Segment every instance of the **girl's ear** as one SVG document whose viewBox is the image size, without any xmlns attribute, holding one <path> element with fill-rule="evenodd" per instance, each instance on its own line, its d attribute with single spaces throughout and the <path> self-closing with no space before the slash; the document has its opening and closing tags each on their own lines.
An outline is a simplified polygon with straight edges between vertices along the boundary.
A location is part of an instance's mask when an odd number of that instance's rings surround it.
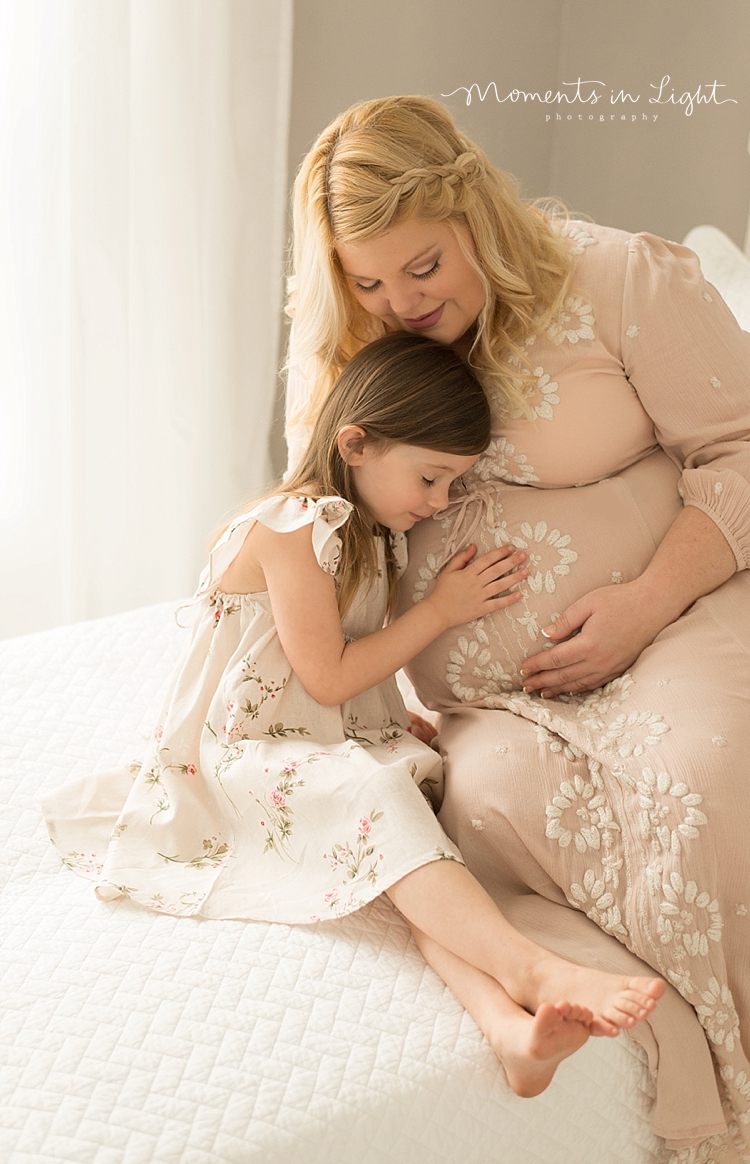
<svg viewBox="0 0 750 1164">
<path fill-rule="evenodd" d="M 339 453 L 346 464 L 355 467 L 361 465 L 364 459 L 365 438 L 366 434 L 364 429 L 359 426 L 351 424 L 340 429 L 337 438 L 337 445 Z"/>
</svg>

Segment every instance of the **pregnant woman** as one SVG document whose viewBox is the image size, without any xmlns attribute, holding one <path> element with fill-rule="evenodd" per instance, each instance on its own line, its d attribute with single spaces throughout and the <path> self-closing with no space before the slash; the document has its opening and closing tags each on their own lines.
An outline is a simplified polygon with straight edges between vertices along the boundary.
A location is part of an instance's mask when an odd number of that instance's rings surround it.
<svg viewBox="0 0 750 1164">
<path fill-rule="evenodd" d="M 512 542 L 526 553 L 530 573 L 521 600 L 493 615 L 447 632 L 414 660 L 409 673 L 422 703 L 441 714 L 438 742 L 446 765 L 440 820 L 468 863 L 519 927 L 559 954 L 625 973 L 647 962 L 674 986 L 644 1040 L 657 1081 L 653 1124 L 685 1163 L 750 1155 L 750 996 L 750 854 L 745 831 L 750 812 L 750 343 L 688 249 L 662 239 L 569 220 L 559 208 L 528 206 L 478 146 L 459 133 L 443 106 L 427 98 L 401 97 L 363 103 L 343 114 L 322 134 L 303 163 L 296 185 L 288 440 L 293 464 L 334 378 L 356 350 L 390 330 L 417 332 L 454 348 L 479 375 L 493 407 L 493 441 L 442 512 L 417 522 L 409 535 L 409 567 L 401 585 L 400 612 L 426 596 L 449 555 L 470 541 L 483 551 Z M 434 963 L 449 984 L 452 968 Z"/>
</svg>

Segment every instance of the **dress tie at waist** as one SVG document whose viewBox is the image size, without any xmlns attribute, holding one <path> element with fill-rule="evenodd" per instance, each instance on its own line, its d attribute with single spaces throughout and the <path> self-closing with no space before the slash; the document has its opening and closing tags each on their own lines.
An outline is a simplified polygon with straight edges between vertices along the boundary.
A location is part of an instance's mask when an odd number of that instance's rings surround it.
<svg viewBox="0 0 750 1164">
<path fill-rule="evenodd" d="M 456 542 L 458 531 L 466 516 L 468 507 L 475 502 L 479 502 L 468 529 L 461 540 L 464 546 L 470 544 L 474 533 L 484 518 L 487 526 L 491 529 L 496 529 L 495 510 L 495 499 L 491 493 L 492 483 L 488 482 L 461 496 L 433 516 L 433 520 L 442 520 L 447 517 L 453 519 L 446 541 L 445 549 L 438 568 L 443 567 L 446 563 L 458 550 Z M 501 487 L 506 483 L 497 481 L 497 488 Z"/>
</svg>

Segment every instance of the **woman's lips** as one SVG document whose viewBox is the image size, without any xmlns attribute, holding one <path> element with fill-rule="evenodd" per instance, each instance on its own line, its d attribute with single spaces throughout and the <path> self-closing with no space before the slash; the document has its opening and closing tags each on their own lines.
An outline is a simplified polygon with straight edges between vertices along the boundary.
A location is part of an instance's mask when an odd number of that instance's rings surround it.
<svg viewBox="0 0 750 1164">
<path fill-rule="evenodd" d="M 436 309 L 430 313 L 414 319 L 405 319 L 404 321 L 410 328 L 417 329 L 424 329 L 432 327 L 438 323 L 443 313 L 445 306 L 444 302 Z"/>
</svg>

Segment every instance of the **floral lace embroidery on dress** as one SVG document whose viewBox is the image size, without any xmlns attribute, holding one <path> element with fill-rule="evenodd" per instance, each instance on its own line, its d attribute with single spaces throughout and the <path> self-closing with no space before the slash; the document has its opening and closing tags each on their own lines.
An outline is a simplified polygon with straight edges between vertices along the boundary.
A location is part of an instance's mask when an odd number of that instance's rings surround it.
<svg viewBox="0 0 750 1164">
<path fill-rule="evenodd" d="M 593 750 L 609 763 L 609 776 L 605 780 L 603 763 L 593 760 L 578 745 L 556 734 L 559 718 L 535 697 L 520 696 L 506 702 L 509 711 L 535 713 L 538 739 L 579 769 L 559 785 L 559 791 L 546 808 L 545 836 L 562 849 L 572 848 L 590 859 L 582 874 L 571 882 L 567 898 L 604 930 L 633 948 L 627 920 L 627 895 L 619 885 L 624 861 L 623 826 L 606 791 L 611 780 L 636 797 L 639 808 L 634 830 L 628 817 L 629 848 L 638 842 L 648 845 L 647 886 L 658 901 L 655 931 L 646 935 L 653 947 L 650 960 L 693 1006 L 713 1046 L 722 1047 L 726 1056 L 742 1055 L 739 1021 L 732 993 L 719 971 L 721 954 L 714 960 L 713 949 L 720 951 L 724 924 L 714 888 L 688 876 L 691 849 L 709 822 L 703 807 L 704 797 L 663 771 L 647 765 L 635 776 L 628 765 L 648 747 L 657 747 L 670 726 L 660 714 L 642 710 L 625 715 L 619 708 L 633 694 L 632 676 L 627 674 L 588 696 L 568 696 L 564 702 L 571 707 L 578 705 L 576 719 L 591 734 Z M 750 1123 L 750 1093 L 746 1074 L 725 1061 L 720 1068 L 736 1118 Z M 671 1158 L 681 1164 L 705 1158 L 691 1149 L 678 1152 Z M 590 781 L 580 774 L 580 763 L 588 765 Z M 641 738 L 624 731 L 625 726 L 640 730 Z"/>
<path fill-rule="evenodd" d="M 533 369 L 533 373 L 536 378 L 535 384 L 528 386 L 529 405 L 532 417 L 551 421 L 554 417 L 553 406 L 560 404 L 560 398 L 557 394 L 559 390 L 559 385 L 551 379 L 542 366 L 538 366 Z M 524 411 L 519 408 L 510 413 L 513 419 L 519 419 L 525 415 Z M 538 394 L 540 398 L 537 404 L 531 403 L 532 398 Z"/>
<path fill-rule="evenodd" d="M 574 244 L 570 249 L 570 255 L 577 256 L 583 254 L 587 247 L 598 244 L 598 240 L 586 230 L 584 224 L 573 221 L 554 223 L 560 237 L 567 238 Z"/>
<path fill-rule="evenodd" d="M 557 319 L 552 322 L 546 330 L 547 336 L 556 344 L 560 344 L 566 341 L 575 345 L 580 340 L 591 340 L 595 338 L 593 328 L 595 321 L 592 305 L 587 303 L 579 296 L 567 296 L 564 301 L 564 305 Z"/>
<path fill-rule="evenodd" d="M 501 480 L 524 485 L 539 481 L 525 454 L 517 453 L 515 445 L 503 435 L 492 440 L 486 450 L 464 478 L 469 481 L 475 478 L 485 482 L 492 480 Z"/>
<path fill-rule="evenodd" d="M 737 1009 L 725 975 L 721 953 L 724 922 L 714 886 L 689 875 L 691 853 L 709 822 L 703 796 L 656 765 L 631 767 L 649 748 L 658 748 L 671 726 L 660 713 L 642 709 L 629 713 L 623 707 L 634 693 L 633 676 L 627 673 L 589 695 L 559 697 L 552 706 L 536 696 L 511 691 L 486 702 L 533 721 L 538 741 L 571 766 L 570 776 L 562 780 L 544 811 L 544 835 L 560 854 L 567 870 L 577 868 L 566 895 L 570 903 L 631 949 L 635 941 L 628 918 L 637 916 L 641 939 L 651 944 L 649 960 L 693 1006 L 713 1046 L 722 1050 L 720 1066 L 727 1093 L 727 1122 L 739 1121 L 750 1124 L 750 1087 L 744 1064 Z M 646 862 L 645 886 L 656 902 L 655 910 L 639 909 L 631 894 L 630 875 L 622 877 L 628 862 L 642 852 Z M 720 1158 L 704 1152 L 705 1143 L 672 1154 L 672 1164 L 691 1164 Z M 463 635 L 463 664 L 470 657 L 471 642 Z M 455 684 L 456 695 L 470 700 L 473 695 Z M 747 1159 L 747 1149 L 734 1137 L 741 1159 Z M 653 916 L 656 924 L 644 933 L 644 920 Z M 470 822 L 475 830 L 484 824 L 478 817 Z M 719 1137 L 710 1149 L 716 1151 L 725 1138 Z M 585 749 L 575 739 L 581 729 Z M 570 852 L 581 861 L 571 863 Z"/>
</svg>

